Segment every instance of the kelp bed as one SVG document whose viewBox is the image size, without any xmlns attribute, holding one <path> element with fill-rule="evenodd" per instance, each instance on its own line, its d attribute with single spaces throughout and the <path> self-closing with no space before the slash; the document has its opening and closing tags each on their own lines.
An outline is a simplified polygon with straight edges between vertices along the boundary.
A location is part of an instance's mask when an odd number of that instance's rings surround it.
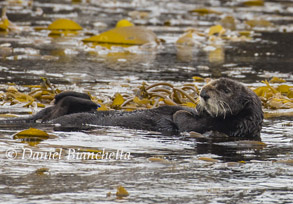
<svg viewBox="0 0 293 204">
<path fill-rule="evenodd" d="M 88 93 L 93 101 L 97 103 L 101 106 L 97 110 L 123 110 L 130 111 L 140 109 L 154 108 L 163 105 L 180 105 L 195 108 L 198 102 L 199 90 L 195 83 L 184 84 L 180 87 L 177 87 L 167 82 L 163 82 L 155 83 L 150 85 L 143 81 L 142 85 L 134 89 L 132 94 L 127 94 L 115 93 L 113 97 L 109 96 L 107 101 L 102 100 L 93 95 Z M 54 85 L 52 85 L 48 79 L 41 77 L 42 81 L 40 85 L 26 85 L 20 89 L 26 88 L 28 92 L 19 91 L 16 86 L 8 86 L 6 90 L 0 92 L 0 98 L 2 105 L 11 106 L 22 103 L 24 108 L 29 108 L 38 107 L 43 108 L 47 106 L 51 103 L 52 104 L 55 95 L 64 91 L 59 89 Z M 288 116 L 292 116 L 292 111 L 284 112 L 281 113 L 277 112 L 272 113 L 270 110 L 286 109 L 293 109 L 293 86 L 285 85 L 286 80 L 274 77 L 269 81 L 262 81 L 266 85 L 255 88 L 252 88 L 256 94 L 260 97 L 265 111 L 265 115 L 269 117 Z M 210 81 L 210 79 L 205 79 L 198 77 L 194 77 L 194 81 Z M 1 117 L 13 117 L 9 114 L 2 114 Z M 275 87 L 270 84 L 279 83 Z"/>
</svg>

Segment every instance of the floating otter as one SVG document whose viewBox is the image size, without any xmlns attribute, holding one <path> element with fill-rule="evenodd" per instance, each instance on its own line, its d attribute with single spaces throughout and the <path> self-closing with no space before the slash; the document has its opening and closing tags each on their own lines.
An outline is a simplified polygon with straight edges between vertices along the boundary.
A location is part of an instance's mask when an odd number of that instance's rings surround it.
<svg viewBox="0 0 293 204">
<path fill-rule="evenodd" d="M 176 133 L 193 131 L 201 133 L 208 131 L 216 131 L 224 133 L 231 137 L 259 138 L 263 119 L 263 114 L 261 106 L 261 102 L 256 94 L 251 90 L 238 82 L 225 78 L 220 78 L 209 83 L 203 87 L 200 93 L 200 102 L 195 109 L 178 106 L 162 106 L 157 108 L 144 110 L 138 110 L 130 112 L 122 111 L 97 111 L 98 105 L 91 101 L 88 95 L 69 91 L 56 95 L 54 106 L 46 108 L 31 117 L 24 119 L 15 119 L 19 121 L 34 122 L 40 118 L 43 122 L 56 123 L 63 127 L 78 129 L 82 129 L 85 124 L 93 125 L 112 126 L 117 126 L 135 129 L 140 129 L 164 132 L 169 132 Z"/>
</svg>

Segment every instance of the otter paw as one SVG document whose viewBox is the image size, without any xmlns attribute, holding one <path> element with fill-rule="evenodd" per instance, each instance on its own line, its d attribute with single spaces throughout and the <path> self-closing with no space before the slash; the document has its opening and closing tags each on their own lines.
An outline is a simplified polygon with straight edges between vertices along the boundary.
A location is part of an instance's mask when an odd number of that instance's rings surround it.
<svg viewBox="0 0 293 204">
<path fill-rule="evenodd" d="M 173 121 L 177 126 L 179 130 L 185 129 L 185 126 L 188 125 L 186 122 L 187 121 L 193 116 L 192 113 L 189 112 L 184 110 L 180 110 L 176 112 L 173 116 Z"/>
</svg>

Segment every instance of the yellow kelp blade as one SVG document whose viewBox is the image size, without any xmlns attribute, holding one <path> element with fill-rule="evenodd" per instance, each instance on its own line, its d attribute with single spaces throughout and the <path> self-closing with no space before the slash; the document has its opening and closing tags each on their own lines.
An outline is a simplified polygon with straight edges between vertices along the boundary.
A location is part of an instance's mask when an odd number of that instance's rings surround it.
<svg viewBox="0 0 293 204">
<path fill-rule="evenodd" d="M 216 163 L 214 162 L 219 162 L 219 160 L 207 157 L 199 157 L 198 160 L 206 161 L 207 162 L 211 162 Z"/>
<path fill-rule="evenodd" d="M 274 25 L 274 24 L 269 21 L 262 19 L 252 19 L 254 20 L 249 20 L 245 21 L 245 25 L 246 24 L 252 28 L 255 27 L 270 27 Z"/>
<path fill-rule="evenodd" d="M 6 15 L 6 8 L 3 8 L 2 11 L 2 15 L 0 21 L 0 31 L 7 31 L 9 29 L 10 23 Z"/>
<path fill-rule="evenodd" d="M 74 30 L 74 31 L 78 30 L 82 30 L 82 27 L 80 25 L 73 21 L 69 19 L 59 19 L 57 20 L 56 20 L 48 26 L 48 29 L 51 30 Z"/>
<path fill-rule="evenodd" d="M 192 79 L 196 82 L 204 82 L 204 78 L 197 76 L 193 76 Z"/>
<path fill-rule="evenodd" d="M 0 21 L 0 31 L 5 31 L 9 29 L 9 24 L 10 26 L 9 20 L 6 18 L 3 19 L 3 17 Z"/>
<path fill-rule="evenodd" d="M 118 21 L 116 25 L 116 29 L 118 27 L 125 27 L 134 26 L 134 24 L 129 21 L 125 19 L 121 19 L 123 20 Z"/>
<path fill-rule="evenodd" d="M 246 6 L 264 6 L 264 1 L 262 0 L 247 0 L 249 1 L 244 1 L 242 4 Z"/>
<path fill-rule="evenodd" d="M 150 103 L 150 100 L 146 99 L 139 99 L 137 96 L 133 98 L 133 102 L 134 102 L 139 105 L 146 105 Z"/>
<path fill-rule="evenodd" d="M 217 25 L 210 27 L 208 35 L 210 36 L 215 34 L 222 35 L 224 32 L 225 34 L 225 29 L 220 25 Z"/>
<path fill-rule="evenodd" d="M 293 89 L 293 87 L 292 86 L 284 85 L 280 85 L 276 88 L 277 90 L 278 91 L 283 94 L 288 94 L 290 91 L 290 89 Z"/>
<path fill-rule="evenodd" d="M 122 95 L 118 93 L 116 93 L 113 101 L 111 107 L 113 108 L 117 108 L 121 107 L 121 106 L 124 102 L 125 101 Z"/>
<path fill-rule="evenodd" d="M 287 81 L 283 79 L 278 77 L 272 77 L 269 82 L 272 83 L 282 83 Z"/>
<path fill-rule="evenodd" d="M 181 105 L 192 108 L 196 108 L 197 105 L 191 102 L 187 102 Z"/>
<path fill-rule="evenodd" d="M 193 32 L 191 31 L 189 32 L 188 32 L 184 34 L 180 37 L 178 39 L 176 42 L 176 45 L 190 46 L 194 46 L 195 44 L 193 38 Z"/>
<path fill-rule="evenodd" d="M 20 139 L 22 143 L 27 143 L 32 146 L 34 146 L 40 143 L 40 142 L 50 138 L 54 138 L 57 136 L 50 135 L 44 131 L 34 128 L 31 128 L 24 130 L 17 133 L 13 136 L 13 139 Z"/>
<path fill-rule="evenodd" d="M 122 186 L 121 186 L 117 187 L 117 189 L 116 196 L 119 197 L 125 197 L 129 196 L 129 194 L 126 189 Z"/>
<path fill-rule="evenodd" d="M 35 128 L 30 128 L 19 132 L 14 135 L 15 136 L 28 136 L 37 137 L 48 138 L 49 136 L 46 132 Z"/>
<path fill-rule="evenodd" d="M 95 36 L 89 38 L 83 39 L 83 42 L 90 42 L 105 43 L 122 44 L 141 45 L 152 42 L 156 42 L 157 40 L 155 33 L 143 27 L 133 26 L 129 26 L 127 27 L 117 27 L 115 28 Z"/>
<path fill-rule="evenodd" d="M 197 9 L 192 10 L 189 12 L 193 13 L 197 13 L 201 15 L 212 14 L 220 14 L 222 13 L 211 9 L 205 8 L 199 8 Z"/>
<path fill-rule="evenodd" d="M 38 169 L 34 172 L 36 175 L 42 176 L 47 174 L 45 173 L 49 173 L 49 168 L 40 168 Z"/>
</svg>

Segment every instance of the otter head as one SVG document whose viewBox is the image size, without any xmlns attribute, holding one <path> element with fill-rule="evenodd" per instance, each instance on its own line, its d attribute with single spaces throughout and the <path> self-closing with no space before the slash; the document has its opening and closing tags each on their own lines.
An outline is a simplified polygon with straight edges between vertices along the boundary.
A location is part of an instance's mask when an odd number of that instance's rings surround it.
<svg viewBox="0 0 293 204">
<path fill-rule="evenodd" d="M 221 117 L 225 118 L 227 116 L 232 115 L 236 115 L 242 110 L 243 110 L 248 100 L 247 97 L 251 95 L 251 93 L 248 93 L 248 88 L 237 82 L 226 78 L 222 78 L 212 81 L 203 87 L 200 93 L 200 97 L 199 108 L 205 110 L 210 116 L 215 117 Z"/>
</svg>

